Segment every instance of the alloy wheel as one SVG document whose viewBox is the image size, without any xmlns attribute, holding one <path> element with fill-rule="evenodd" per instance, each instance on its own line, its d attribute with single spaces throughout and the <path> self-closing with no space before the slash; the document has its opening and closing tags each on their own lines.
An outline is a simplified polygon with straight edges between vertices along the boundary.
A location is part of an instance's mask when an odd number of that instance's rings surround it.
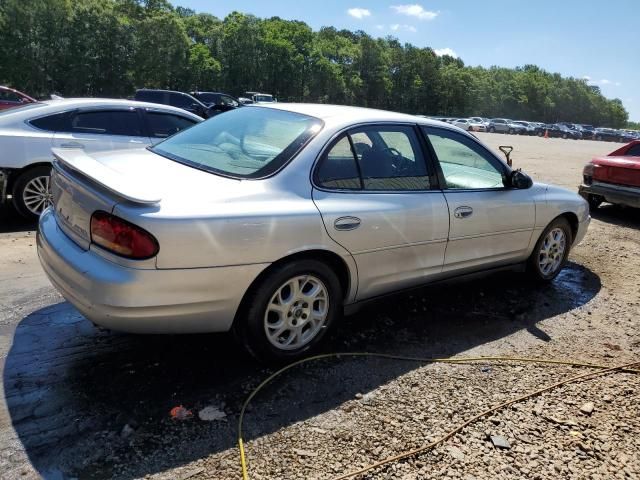
<svg viewBox="0 0 640 480">
<path fill-rule="evenodd" d="M 558 269 L 563 261 L 566 248 L 566 235 L 562 228 L 554 228 L 546 235 L 541 245 L 538 257 L 538 263 L 541 273 L 546 276 L 554 274 Z"/>
<path fill-rule="evenodd" d="M 52 196 L 50 188 L 50 176 L 39 176 L 30 180 L 25 186 L 22 193 L 22 200 L 29 211 L 35 215 L 40 215 L 52 202 Z"/>
<path fill-rule="evenodd" d="M 268 304 L 264 316 L 264 329 L 268 340 L 272 345 L 281 350 L 295 350 L 304 347 L 317 335 L 326 324 L 329 308 L 329 295 L 325 284 L 318 278 L 312 275 L 300 275 L 288 280 L 276 290 Z"/>
</svg>

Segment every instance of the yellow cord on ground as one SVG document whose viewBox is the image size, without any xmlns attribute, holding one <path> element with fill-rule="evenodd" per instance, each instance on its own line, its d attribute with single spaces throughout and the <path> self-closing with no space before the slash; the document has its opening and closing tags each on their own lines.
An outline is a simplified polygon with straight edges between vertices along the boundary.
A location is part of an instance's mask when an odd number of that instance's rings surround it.
<svg viewBox="0 0 640 480">
<path fill-rule="evenodd" d="M 238 443 L 243 480 L 249 480 L 246 458 L 242 437 L 242 428 L 245 412 L 247 407 L 256 394 L 274 379 L 283 373 L 303 363 L 324 359 L 346 357 L 368 357 L 425 363 L 454 363 L 459 364 L 481 362 L 504 362 L 550 364 L 592 368 L 598 369 L 598 371 L 577 375 L 508 401 L 504 402 L 477 415 L 463 423 L 432 443 L 402 453 L 370 465 L 361 469 L 335 478 L 334 480 L 343 480 L 366 473 L 371 470 L 427 451 L 450 438 L 470 424 L 498 410 L 517 402 L 525 400 L 565 384 L 601 374 L 615 372 L 640 373 L 640 369 L 629 368 L 640 363 L 639 361 L 612 367 L 576 361 L 519 357 L 504 357 L 498 356 L 442 358 L 426 358 L 367 352 L 348 352 L 342 353 L 321 354 L 296 361 L 278 370 L 261 382 L 249 395 L 242 406 L 238 422 Z"/>
<path fill-rule="evenodd" d="M 238 444 L 240 452 L 241 468 L 242 468 L 243 480 L 248 480 L 248 473 L 246 465 L 245 455 L 242 438 L 238 438 Z"/>
</svg>

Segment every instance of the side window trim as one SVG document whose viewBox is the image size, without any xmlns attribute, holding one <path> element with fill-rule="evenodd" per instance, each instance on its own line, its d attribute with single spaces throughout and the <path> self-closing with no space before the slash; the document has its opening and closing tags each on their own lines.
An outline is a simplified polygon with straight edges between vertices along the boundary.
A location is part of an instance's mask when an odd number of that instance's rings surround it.
<svg viewBox="0 0 640 480">
<path fill-rule="evenodd" d="M 360 190 L 364 190 L 364 183 L 359 159 L 358 159 L 352 138 L 348 130 L 345 135 L 348 140 L 350 146 L 350 150 L 354 160 L 358 174 L 359 181 L 360 185 Z"/>
<path fill-rule="evenodd" d="M 381 122 L 379 123 L 364 123 L 348 127 L 335 134 L 324 146 L 314 162 L 310 176 L 312 187 L 322 191 L 342 193 L 355 193 L 378 194 L 392 193 L 396 194 L 409 193 L 426 193 L 441 192 L 441 173 L 436 166 L 438 162 L 434 160 L 435 156 L 431 146 L 426 139 L 426 135 L 417 123 L 409 123 Z M 358 130 L 377 127 L 411 128 L 417 139 L 418 144 L 416 153 L 427 169 L 429 181 L 429 188 L 421 190 L 365 190 L 360 164 L 351 137 L 351 133 Z M 325 157 L 338 142 L 347 136 L 360 178 L 361 189 L 343 189 L 326 187 L 319 185 L 317 173 Z"/>
<path fill-rule="evenodd" d="M 421 131 L 435 162 L 435 166 L 438 177 L 439 188 L 447 193 L 464 192 L 502 191 L 510 188 L 505 186 L 492 188 L 485 188 L 451 189 L 446 187 L 446 180 L 439 160 L 436 152 L 428 136 L 429 130 L 451 132 L 458 135 L 464 135 L 451 129 L 443 128 L 438 126 L 426 125 L 421 125 Z M 510 172 L 510 168 L 483 145 L 474 138 L 465 136 L 483 151 L 489 159 L 489 163 L 502 173 L 503 178 L 508 177 Z"/>
</svg>

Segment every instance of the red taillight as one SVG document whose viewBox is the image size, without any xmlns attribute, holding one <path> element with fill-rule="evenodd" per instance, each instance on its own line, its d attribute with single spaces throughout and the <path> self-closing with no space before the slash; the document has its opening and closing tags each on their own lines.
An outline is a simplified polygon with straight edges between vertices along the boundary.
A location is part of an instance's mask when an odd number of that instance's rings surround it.
<svg viewBox="0 0 640 480">
<path fill-rule="evenodd" d="M 146 259 L 157 255 L 159 248 L 158 242 L 150 233 L 122 219 L 103 211 L 97 211 L 92 214 L 90 228 L 92 242 L 107 250 L 120 256 L 133 259 Z"/>
</svg>

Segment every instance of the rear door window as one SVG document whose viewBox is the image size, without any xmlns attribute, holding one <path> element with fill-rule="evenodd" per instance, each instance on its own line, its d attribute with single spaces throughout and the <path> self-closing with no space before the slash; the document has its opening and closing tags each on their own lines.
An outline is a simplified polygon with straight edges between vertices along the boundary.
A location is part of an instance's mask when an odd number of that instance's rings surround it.
<svg viewBox="0 0 640 480">
<path fill-rule="evenodd" d="M 332 189 L 362 189 L 362 184 L 355 156 L 350 143 L 349 137 L 345 135 L 325 154 L 316 173 L 316 181 L 320 187 Z"/>
<path fill-rule="evenodd" d="M 78 133 L 132 136 L 143 136 L 143 130 L 138 112 L 134 110 L 122 111 L 104 111 L 77 112 L 71 122 L 71 131 Z"/>
<path fill-rule="evenodd" d="M 430 189 L 430 179 L 415 130 L 410 126 L 375 125 L 352 130 L 333 146 L 329 152 L 322 158 L 316 172 L 315 180 L 319 187 L 341 189 L 359 189 L 373 191 L 417 191 Z"/>
</svg>

